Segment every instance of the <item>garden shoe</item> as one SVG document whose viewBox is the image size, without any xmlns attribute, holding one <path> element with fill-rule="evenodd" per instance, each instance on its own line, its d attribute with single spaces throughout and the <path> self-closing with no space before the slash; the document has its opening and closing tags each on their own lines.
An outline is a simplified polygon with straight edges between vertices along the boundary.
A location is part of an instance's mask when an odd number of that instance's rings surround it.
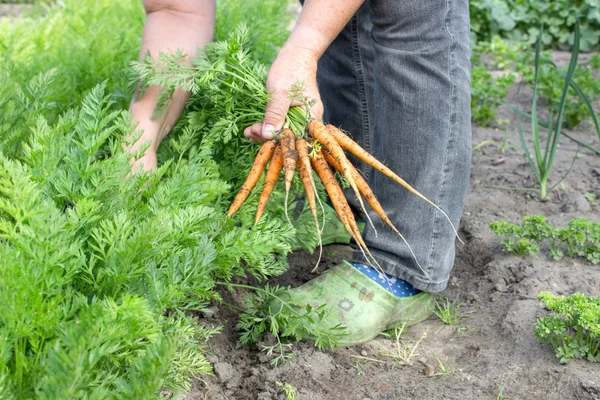
<svg viewBox="0 0 600 400">
<path fill-rule="evenodd" d="M 315 308 L 323 304 L 328 304 L 329 316 L 320 322 L 322 328 L 333 327 L 340 324 L 347 328 L 347 335 L 338 343 L 342 346 L 348 346 L 360 344 L 370 341 L 386 330 L 403 326 L 407 327 L 423 321 L 433 314 L 434 300 L 430 293 L 420 292 L 411 296 L 401 297 L 397 296 L 350 263 L 344 261 L 340 264 L 301 286 L 290 290 L 290 294 L 296 303 L 308 304 Z"/>
</svg>

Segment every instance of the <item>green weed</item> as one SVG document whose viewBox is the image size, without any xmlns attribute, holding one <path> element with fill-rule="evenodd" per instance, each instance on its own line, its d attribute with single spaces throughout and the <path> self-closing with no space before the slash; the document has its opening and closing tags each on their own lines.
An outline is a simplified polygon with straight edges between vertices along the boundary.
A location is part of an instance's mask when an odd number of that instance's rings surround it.
<svg viewBox="0 0 600 400">
<path fill-rule="evenodd" d="M 290 384 L 286 382 L 283 383 L 278 381 L 277 380 L 276 384 L 278 388 L 279 392 L 283 392 L 285 395 L 287 400 L 296 400 L 296 392 L 294 387 Z"/>
<path fill-rule="evenodd" d="M 434 372 L 434 373 L 430 375 L 425 375 L 428 377 L 445 377 L 453 375 L 455 373 L 455 369 L 447 364 L 447 360 L 446 359 L 446 363 L 442 362 L 442 361 L 438 356 L 434 354 L 434 358 L 435 358 L 438 364 L 437 372 Z"/>
<path fill-rule="evenodd" d="M 460 309 L 461 303 L 457 300 L 451 301 L 447 297 L 444 302 L 439 302 L 436 300 L 435 308 L 434 312 L 436 316 L 442 320 L 445 324 L 453 326 L 459 325 L 464 315 L 460 313 Z"/>
</svg>

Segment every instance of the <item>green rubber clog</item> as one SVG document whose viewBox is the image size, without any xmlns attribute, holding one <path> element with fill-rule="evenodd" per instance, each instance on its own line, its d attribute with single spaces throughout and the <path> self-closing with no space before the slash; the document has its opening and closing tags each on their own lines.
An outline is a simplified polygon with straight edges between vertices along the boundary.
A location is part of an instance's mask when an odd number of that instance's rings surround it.
<svg viewBox="0 0 600 400">
<path fill-rule="evenodd" d="M 397 297 L 378 284 L 347 262 L 343 262 L 314 279 L 299 287 L 290 290 L 290 294 L 296 302 L 317 307 L 323 304 L 330 304 L 328 317 L 321 321 L 322 328 L 326 329 L 341 324 L 347 328 L 348 335 L 338 343 L 342 346 L 358 345 L 370 341 L 383 332 L 403 325 L 407 327 L 426 320 L 432 315 L 434 307 L 434 297 L 429 293 L 421 292 L 413 296 L 405 297 Z"/>
</svg>

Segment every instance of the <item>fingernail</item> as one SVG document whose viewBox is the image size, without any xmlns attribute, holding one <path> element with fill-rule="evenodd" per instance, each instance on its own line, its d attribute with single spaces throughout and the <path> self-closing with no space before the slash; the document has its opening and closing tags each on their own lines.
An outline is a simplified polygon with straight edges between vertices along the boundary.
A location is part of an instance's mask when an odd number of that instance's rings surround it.
<svg viewBox="0 0 600 400">
<path fill-rule="evenodd" d="M 264 125 L 262 131 L 262 136 L 266 139 L 270 140 L 273 139 L 275 134 L 277 130 L 276 130 L 275 126 L 271 125 Z"/>
</svg>

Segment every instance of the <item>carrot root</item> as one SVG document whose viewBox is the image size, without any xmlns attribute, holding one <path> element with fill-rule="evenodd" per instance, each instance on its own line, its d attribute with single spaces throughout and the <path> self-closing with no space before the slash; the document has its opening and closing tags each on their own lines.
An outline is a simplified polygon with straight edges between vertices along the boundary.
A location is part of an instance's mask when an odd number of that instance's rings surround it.
<svg viewBox="0 0 600 400">
<path fill-rule="evenodd" d="M 230 217 L 237 212 L 252 190 L 260 178 L 264 170 L 266 165 L 272 157 L 277 145 L 274 141 L 268 141 L 262 145 L 256 157 L 249 173 L 245 181 L 228 210 L 227 217 Z"/>
<path fill-rule="evenodd" d="M 302 182 L 305 188 L 306 198 L 313 216 L 319 242 L 319 257 L 314 267 L 311 272 L 314 273 L 318 267 L 322 256 L 323 245 L 322 244 L 322 233 L 319 224 L 315 198 L 318 198 L 314 181 L 312 174 L 312 170 L 306 142 L 304 139 L 301 138 L 296 140 L 296 147 L 298 154 L 297 167 Z"/>
<path fill-rule="evenodd" d="M 453 230 L 455 235 L 462 244 L 465 244 L 460 237 L 456 228 L 446 213 L 438 206 L 419 192 L 397 175 L 390 169 L 378 160 L 336 127 L 332 125 L 327 126 L 331 127 L 329 131 L 339 145 L 364 162 L 390 178 L 402 186 L 410 192 L 424 200 L 444 215 L 450 224 Z"/>
<path fill-rule="evenodd" d="M 383 272 L 380 265 L 368 249 L 361 235 L 351 210 L 341 188 L 336 180 L 323 155 L 322 151 L 319 151 L 311 161 L 313 167 L 322 181 L 332 202 L 333 206 L 337 213 L 338 217 L 357 244 L 369 264 L 375 267 L 378 271 Z"/>
<path fill-rule="evenodd" d="M 330 129 L 318 120 L 312 120 L 308 125 L 309 130 L 313 135 L 332 155 L 338 162 L 343 171 L 342 175 L 345 177 L 353 190 L 359 202 L 364 213 L 377 236 L 377 231 L 370 217 L 367 212 L 358 189 L 350 171 L 350 163 L 346 157 L 342 148 L 337 142 L 332 134 Z"/>
<path fill-rule="evenodd" d="M 284 212 L 289 225 L 293 227 L 288 214 L 288 198 L 292 183 L 298 157 L 298 153 L 296 150 L 296 139 L 294 134 L 291 129 L 285 128 L 280 141 L 281 143 L 283 154 L 283 160 L 285 181 L 285 199 Z"/>
<path fill-rule="evenodd" d="M 255 225 L 258 223 L 264 212 L 269 198 L 273 190 L 283 168 L 283 153 L 282 148 L 279 144 L 275 150 L 269 166 L 261 195 L 259 199 L 255 221 Z"/>
<path fill-rule="evenodd" d="M 413 258 L 418 266 L 425 275 L 426 277 L 428 275 L 420 264 L 414 252 L 406 239 L 394 225 L 388 217 L 384 210 L 366 181 L 351 164 L 351 171 L 361 194 L 367 202 L 380 218 L 398 234 L 408 248 Z M 322 152 L 327 162 L 340 173 L 341 168 L 333 156 L 327 152 Z"/>
</svg>

